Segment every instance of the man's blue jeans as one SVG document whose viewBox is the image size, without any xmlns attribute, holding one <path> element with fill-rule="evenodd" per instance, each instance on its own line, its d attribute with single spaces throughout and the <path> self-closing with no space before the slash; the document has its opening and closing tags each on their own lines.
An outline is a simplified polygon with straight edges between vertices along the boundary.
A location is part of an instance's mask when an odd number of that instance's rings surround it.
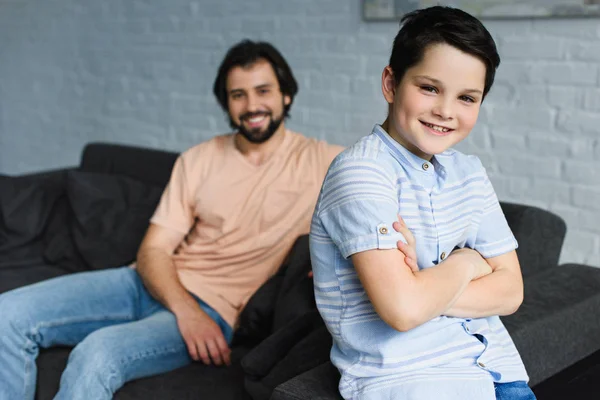
<svg viewBox="0 0 600 400">
<path fill-rule="evenodd" d="M 517 382 L 501 383 L 495 383 L 496 400 L 536 400 L 535 395 L 526 382 L 522 381 L 515 381 Z"/>
<path fill-rule="evenodd" d="M 192 362 L 178 328 L 175 316 L 149 294 L 136 271 L 128 267 L 75 274 L 53 279 L 17 289 L 0 295 L 0 400 L 25 400 L 34 398 L 36 383 L 36 358 L 40 348 L 63 345 L 74 346 L 61 379 L 59 392 L 54 399 L 111 399 L 113 394 L 128 381 L 161 373 L 176 369 Z M 215 311 L 199 299 L 200 305 L 220 326 L 228 343 L 232 336 L 232 329 Z"/>
</svg>

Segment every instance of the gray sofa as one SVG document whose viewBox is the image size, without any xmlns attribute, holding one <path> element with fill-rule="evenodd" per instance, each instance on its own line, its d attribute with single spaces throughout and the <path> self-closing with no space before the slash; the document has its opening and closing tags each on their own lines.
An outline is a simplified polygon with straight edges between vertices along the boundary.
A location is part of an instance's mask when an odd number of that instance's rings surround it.
<svg viewBox="0 0 600 400">
<path fill-rule="evenodd" d="M 520 246 L 517 251 L 523 271 L 525 291 L 524 301 L 517 313 L 502 318 L 521 355 L 530 377 L 530 384 L 535 390 L 535 386 L 600 349 L 600 268 L 574 264 L 557 264 L 566 231 L 565 221 L 553 213 L 534 207 L 515 204 L 501 203 L 503 210 Z M 326 357 L 315 353 L 312 357 L 320 359 L 322 363 L 278 386 L 272 395 L 271 400 L 330 399 L 340 399 L 337 389 L 339 373 Z M 326 331 L 313 335 L 315 341 L 327 340 Z M 600 395 L 600 388 L 592 397 Z M 301 357 L 308 357 L 305 352 Z M 310 349 L 310 344 L 304 345 Z"/>
<path fill-rule="evenodd" d="M 109 144 L 90 144 L 84 149 L 80 166 L 19 177 L 0 176 L 0 293 L 28 284 L 79 271 L 120 266 L 132 260 L 176 157 L 176 153 Z M 337 384 L 339 374 L 328 360 L 331 339 L 314 305 L 312 282 L 307 276 L 310 266 L 307 236 L 299 238 L 279 273 L 263 285 L 251 299 L 243 313 L 232 347 L 234 365 L 230 368 L 216 368 L 196 363 L 169 373 L 128 383 L 116 394 L 115 399 L 274 399 L 338 399 Z M 517 313 L 503 319 L 521 354 L 530 375 L 533 386 L 600 349 L 600 318 L 594 317 L 600 311 L 600 269 L 579 265 L 557 265 L 566 229 L 564 222 L 558 216 L 538 208 L 515 204 L 501 203 L 508 221 L 520 244 L 518 252 L 525 280 L 525 302 Z M 41 351 L 37 364 L 39 369 L 36 400 L 52 399 L 71 349 L 57 348 Z"/>
</svg>

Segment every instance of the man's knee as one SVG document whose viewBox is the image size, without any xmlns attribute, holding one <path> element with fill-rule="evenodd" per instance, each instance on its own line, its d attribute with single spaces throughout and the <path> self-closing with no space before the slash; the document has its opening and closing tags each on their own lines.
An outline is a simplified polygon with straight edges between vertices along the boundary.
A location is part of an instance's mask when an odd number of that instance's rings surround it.
<svg viewBox="0 0 600 400">
<path fill-rule="evenodd" d="M 23 295 L 17 291 L 12 291 L 0 295 L 0 331 L 7 333 L 9 329 L 18 331 L 22 333 L 28 331 L 32 325 L 31 311 L 34 309 L 35 305 L 28 296 Z"/>
<path fill-rule="evenodd" d="M 103 328 L 94 332 L 89 335 L 73 349 L 69 357 L 67 369 L 70 370 L 70 374 L 75 376 L 75 380 L 81 379 L 93 381 L 102 386 L 106 389 L 112 391 L 116 390 L 124 384 L 124 373 L 122 360 L 122 356 L 117 349 L 119 348 L 118 343 L 115 344 L 113 335 L 107 335 L 106 331 L 111 328 Z"/>
</svg>

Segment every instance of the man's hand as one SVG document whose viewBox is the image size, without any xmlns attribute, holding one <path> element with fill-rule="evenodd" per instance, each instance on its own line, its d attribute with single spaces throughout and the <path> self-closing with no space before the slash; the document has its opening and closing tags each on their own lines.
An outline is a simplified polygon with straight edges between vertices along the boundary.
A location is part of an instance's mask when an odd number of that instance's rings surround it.
<svg viewBox="0 0 600 400">
<path fill-rule="evenodd" d="M 193 360 L 197 361 L 201 360 L 204 364 L 209 365 L 213 362 L 216 366 L 226 365 L 230 366 L 230 350 L 223 334 L 217 323 L 201 309 L 199 308 L 190 308 L 183 312 L 176 314 L 177 322 L 179 330 L 187 346 L 189 354 Z"/>
<path fill-rule="evenodd" d="M 472 280 L 475 280 L 492 273 L 492 268 L 484 258 L 475 250 L 468 248 L 461 248 L 453 251 L 448 258 L 453 257 L 461 257 L 464 261 L 473 265 L 474 273 Z"/>
<path fill-rule="evenodd" d="M 402 234 L 405 239 L 406 239 L 407 243 L 400 241 L 397 242 L 398 249 L 404 254 L 405 258 L 404 260 L 407 265 L 411 268 L 412 272 L 418 272 L 419 269 L 417 261 L 416 246 L 416 241 L 413 235 L 404 222 L 400 215 L 398 215 L 398 221 L 394 222 L 393 226 L 396 231 Z"/>
</svg>

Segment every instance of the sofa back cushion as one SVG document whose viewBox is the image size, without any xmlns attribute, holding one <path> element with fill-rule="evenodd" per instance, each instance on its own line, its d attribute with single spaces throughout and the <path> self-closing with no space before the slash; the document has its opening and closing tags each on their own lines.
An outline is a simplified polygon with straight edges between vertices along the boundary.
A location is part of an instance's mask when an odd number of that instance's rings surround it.
<svg viewBox="0 0 600 400">
<path fill-rule="evenodd" d="M 41 259 L 43 244 L 43 236 L 50 218 L 64 191 L 64 173 L 58 172 L 39 179 L 33 176 L 12 177 L 4 176 L 0 177 L 0 266 L 16 266 L 14 263 L 27 264 L 34 260 Z"/>
<path fill-rule="evenodd" d="M 174 164 L 178 156 L 178 153 L 124 145 L 101 143 L 90 143 L 84 148 L 80 165 L 80 170 L 86 172 L 114 174 L 128 177 L 134 179 L 139 182 L 164 188 L 168 182 Z"/>
<path fill-rule="evenodd" d="M 522 271 L 524 277 L 531 276 L 541 271 L 558 265 L 560 255 L 566 232 L 566 225 L 563 219 L 554 213 L 532 206 L 500 202 L 509 225 L 519 244 L 517 251 Z"/>
<path fill-rule="evenodd" d="M 69 171 L 67 175 L 66 192 L 66 206 L 62 216 L 66 229 L 59 230 L 49 241 L 45 255 L 48 260 L 75 271 L 116 267 L 131 263 L 135 258 L 139 245 L 148 226 L 149 220 L 159 201 L 162 189 L 157 186 L 145 184 L 125 176 L 111 174 L 76 171 Z"/>
</svg>

